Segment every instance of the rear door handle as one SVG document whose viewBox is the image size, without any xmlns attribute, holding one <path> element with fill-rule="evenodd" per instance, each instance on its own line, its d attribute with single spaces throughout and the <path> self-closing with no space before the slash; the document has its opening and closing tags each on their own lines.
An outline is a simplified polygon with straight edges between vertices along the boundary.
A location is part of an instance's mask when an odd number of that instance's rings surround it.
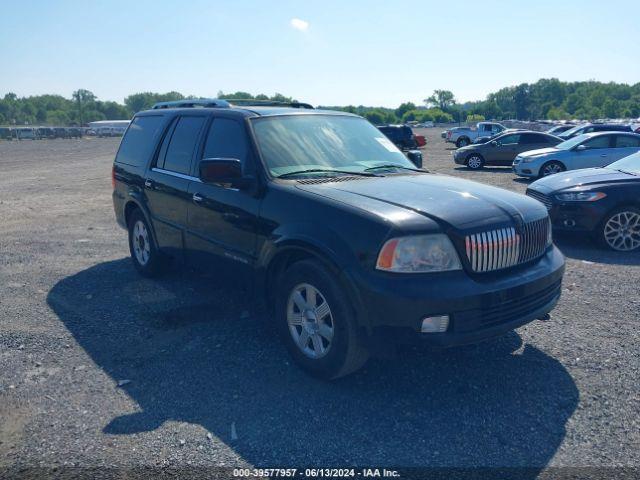
<svg viewBox="0 0 640 480">
<path fill-rule="evenodd" d="M 150 179 L 146 179 L 144 183 L 144 186 L 147 188 L 152 188 L 153 184 L 153 183 Z"/>
<path fill-rule="evenodd" d="M 198 203 L 202 202 L 205 199 L 198 193 L 194 193 L 192 197 L 193 202 Z"/>
<path fill-rule="evenodd" d="M 607 157 L 607 154 L 602 154 L 599 156 L 603 157 Z"/>
</svg>

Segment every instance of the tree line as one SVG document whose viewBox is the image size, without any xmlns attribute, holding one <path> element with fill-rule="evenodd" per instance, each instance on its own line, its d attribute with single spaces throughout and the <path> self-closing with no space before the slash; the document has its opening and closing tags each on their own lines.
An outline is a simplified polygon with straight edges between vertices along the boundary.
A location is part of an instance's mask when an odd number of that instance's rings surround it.
<svg viewBox="0 0 640 480">
<path fill-rule="evenodd" d="M 423 122 L 428 121 L 443 123 L 491 119 L 500 120 L 507 119 L 530 120 L 546 119 L 557 120 L 565 119 L 640 118 L 640 82 L 632 85 L 591 81 L 581 82 L 565 82 L 551 78 L 504 88 L 490 94 L 482 101 L 459 103 L 452 92 L 447 90 L 437 90 L 420 105 L 408 101 L 395 108 L 356 106 L 322 106 L 364 116 L 374 124 L 395 123 L 413 121 Z M 149 108 L 157 102 L 197 98 L 173 91 L 165 93 L 143 92 L 127 96 L 122 104 L 112 101 L 100 101 L 90 90 L 78 89 L 69 99 L 59 95 L 44 95 L 19 97 L 13 93 L 7 93 L 0 100 L 0 125 L 45 125 L 83 125 L 96 120 L 130 119 L 134 113 Z M 220 91 L 217 98 L 269 100 L 289 102 L 295 99 L 278 93 L 270 96 L 263 94 L 253 95 L 248 92 L 227 93 Z"/>
</svg>

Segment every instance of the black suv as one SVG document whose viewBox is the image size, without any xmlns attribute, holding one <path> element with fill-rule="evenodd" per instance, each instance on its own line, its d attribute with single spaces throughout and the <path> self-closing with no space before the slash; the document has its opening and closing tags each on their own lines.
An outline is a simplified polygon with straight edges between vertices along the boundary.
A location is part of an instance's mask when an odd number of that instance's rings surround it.
<svg viewBox="0 0 640 480">
<path fill-rule="evenodd" d="M 144 276 L 155 276 L 173 259 L 214 273 L 225 281 L 239 280 L 259 302 L 254 307 L 267 306 L 291 355 L 305 370 L 324 378 L 334 378 L 358 369 L 366 360 L 370 351 L 394 341 L 415 341 L 444 346 L 472 343 L 500 335 L 552 311 L 560 295 L 565 259 L 552 244 L 548 213 L 542 204 L 521 194 L 417 169 L 384 135 L 363 118 L 343 112 L 315 110 L 303 104 L 279 105 L 232 105 L 222 100 L 191 100 L 158 104 L 134 117 L 121 143 L 113 168 L 113 198 L 117 222 L 128 231 L 133 266 Z"/>
<path fill-rule="evenodd" d="M 415 137 L 411 128 L 405 125 L 386 125 L 376 127 L 401 150 L 407 150 L 414 149 L 418 146 Z"/>
</svg>

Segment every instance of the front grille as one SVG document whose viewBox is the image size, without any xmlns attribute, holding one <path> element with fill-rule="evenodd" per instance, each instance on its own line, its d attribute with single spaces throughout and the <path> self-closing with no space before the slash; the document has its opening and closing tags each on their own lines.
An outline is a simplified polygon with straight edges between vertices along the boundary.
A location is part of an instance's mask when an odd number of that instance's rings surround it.
<svg viewBox="0 0 640 480">
<path fill-rule="evenodd" d="M 527 189 L 526 194 L 526 195 L 531 197 L 537 200 L 543 204 L 547 209 L 547 210 L 551 210 L 552 205 L 552 201 L 550 197 L 540 192 L 531 189 Z"/>
<path fill-rule="evenodd" d="M 509 227 L 472 234 L 465 237 L 465 246 L 467 258 L 473 272 L 489 272 L 507 268 L 530 261 L 542 255 L 549 244 L 550 223 L 549 218 L 546 217 L 535 221 L 525 223 L 519 232 L 513 227 Z"/>
</svg>

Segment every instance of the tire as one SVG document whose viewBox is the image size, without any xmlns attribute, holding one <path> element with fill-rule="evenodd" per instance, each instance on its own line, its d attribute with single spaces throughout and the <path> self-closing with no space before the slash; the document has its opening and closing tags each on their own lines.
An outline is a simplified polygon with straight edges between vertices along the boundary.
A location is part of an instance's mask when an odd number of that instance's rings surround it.
<svg viewBox="0 0 640 480">
<path fill-rule="evenodd" d="M 466 137 L 460 137 L 456 142 L 456 144 L 457 148 L 461 148 L 466 146 L 470 144 L 471 143 L 469 139 Z"/>
<path fill-rule="evenodd" d="M 601 245 L 611 250 L 621 252 L 631 252 L 640 250 L 640 209 L 632 206 L 628 206 L 618 208 L 607 214 L 599 226 L 598 233 L 598 240 Z"/>
<path fill-rule="evenodd" d="M 303 260 L 293 264 L 280 276 L 276 296 L 276 320 L 278 330 L 287 349 L 294 360 L 301 368 L 313 376 L 327 380 L 347 375 L 362 367 L 369 357 L 369 353 L 363 344 L 350 301 L 335 274 L 315 260 Z"/>
<path fill-rule="evenodd" d="M 540 167 L 538 178 L 540 178 L 565 171 L 566 171 L 566 167 L 561 163 L 557 161 L 551 161 L 542 165 L 541 169 Z"/>
<path fill-rule="evenodd" d="M 472 170 L 478 170 L 484 167 L 485 162 L 483 157 L 479 154 L 472 154 L 467 157 L 467 158 L 465 163 L 468 168 Z"/>
<path fill-rule="evenodd" d="M 135 268 L 142 275 L 149 278 L 156 277 L 162 273 L 166 264 L 166 258 L 157 250 L 151 229 L 143 213 L 138 208 L 132 212 L 128 225 L 130 255 Z"/>
</svg>

